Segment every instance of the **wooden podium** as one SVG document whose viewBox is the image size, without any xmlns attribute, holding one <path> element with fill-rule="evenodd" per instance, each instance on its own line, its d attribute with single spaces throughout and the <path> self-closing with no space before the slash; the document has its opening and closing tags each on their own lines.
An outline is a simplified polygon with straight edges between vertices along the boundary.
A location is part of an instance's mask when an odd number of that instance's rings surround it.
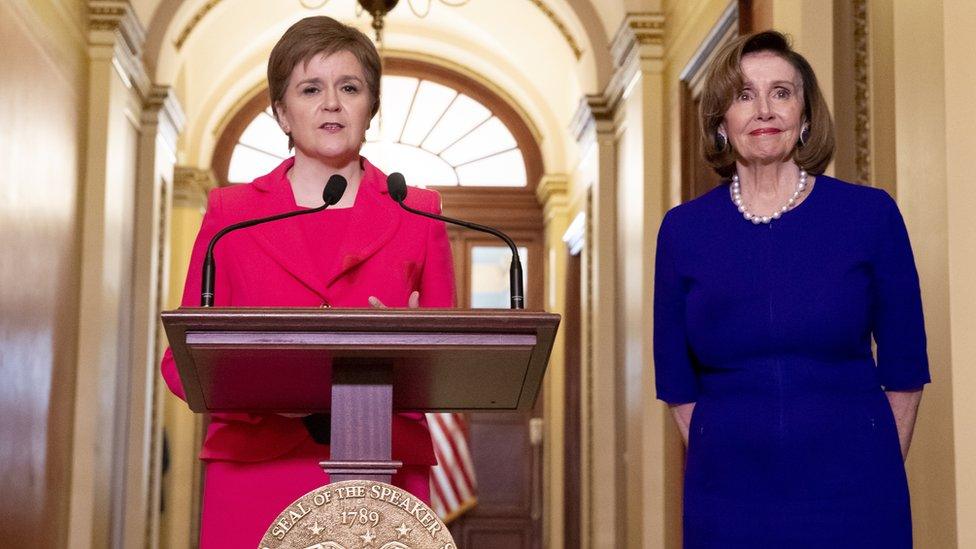
<svg viewBox="0 0 976 549">
<path fill-rule="evenodd" d="M 331 460 L 321 464 L 334 482 L 363 479 L 388 483 L 401 464 L 391 460 L 391 424 L 393 412 L 523 411 L 531 409 L 538 394 L 560 318 L 555 314 L 502 309 L 364 309 L 182 308 L 161 314 L 189 406 L 195 412 L 306 413 L 331 412 Z"/>
</svg>

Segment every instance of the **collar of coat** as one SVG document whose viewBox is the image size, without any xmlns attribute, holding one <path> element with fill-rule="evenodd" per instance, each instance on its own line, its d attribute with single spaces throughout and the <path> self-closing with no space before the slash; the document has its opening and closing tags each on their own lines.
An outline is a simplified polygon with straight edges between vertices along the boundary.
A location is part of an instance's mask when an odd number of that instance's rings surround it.
<svg viewBox="0 0 976 549">
<path fill-rule="evenodd" d="M 400 209 L 388 195 L 386 184 L 387 176 L 362 156 L 363 175 L 349 219 L 349 223 L 341 242 L 330 242 L 327 234 L 323 236 L 322 246 L 335 247 L 337 259 L 326 273 L 319 272 L 308 258 L 308 245 L 299 225 L 288 220 L 269 223 L 253 234 L 262 248 L 284 268 L 325 300 L 330 287 L 352 269 L 372 256 L 393 239 L 401 221 Z M 291 211 L 296 208 L 293 192 L 286 175 L 295 162 L 293 157 L 284 161 L 272 172 L 253 181 L 252 187 L 269 198 L 253 205 L 260 211 L 256 217 Z"/>
</svg>

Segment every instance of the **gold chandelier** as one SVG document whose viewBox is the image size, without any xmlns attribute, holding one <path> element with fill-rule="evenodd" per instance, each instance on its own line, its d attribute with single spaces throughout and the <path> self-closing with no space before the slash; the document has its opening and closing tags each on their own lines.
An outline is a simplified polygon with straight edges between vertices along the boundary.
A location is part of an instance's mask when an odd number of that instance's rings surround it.
<svg viewBox="0 0 976 549">
<path fill-rule="evenodd" d="M 400 0 L 357 0 L 357 17 L 365 11 L 372 16 L 372 27 L 375 33 L 377 42 L 382 44 L 382 33 L 384 26 L 384 17 L 398 4 Z M 413 14 L 420 18 L 426 17 L 429 13 L 434 0 L 406 0 Z M 331 0 L 299 0 L 302 6 L 311 10 L 321 9 Z M 466 4 L 471 0 L 437 0 L 442 4 L 452 7 L 458 7 Z"/>
</svg>

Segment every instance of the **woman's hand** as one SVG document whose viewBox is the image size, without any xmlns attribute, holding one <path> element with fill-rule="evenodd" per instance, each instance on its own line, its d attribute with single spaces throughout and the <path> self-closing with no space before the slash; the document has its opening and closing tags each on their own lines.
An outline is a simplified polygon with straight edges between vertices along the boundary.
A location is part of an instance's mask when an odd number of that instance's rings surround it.
<svg viewBox="0 0 976 549">
<path fill-rule="evenodd" d="M 410 295 L 408 299 L 408 308 L 419 308 L 419 291 L 413 291 Z M 384 304 L 375 296 L 371 296 L 367 299 L 370 305 L 375 308 L 384 309 L 389 307 Z"/>
<path fill-rule="evenodd" d="M 908 453 L 911 442 L 918 409 L 922 393 L 922 388 L 910 391 L 889 391 L 885 392 L 893 413 L 899 439 L 903 461 L 907 458 Z"/>
<path fill-rule="evenodd" d="M 690 402 L 690 403 L 671 405 L 670 407 L 684 442 L 686 448 L 688 444 L 691 419 L 695 408 L 695 402 Z"/>
</svg>

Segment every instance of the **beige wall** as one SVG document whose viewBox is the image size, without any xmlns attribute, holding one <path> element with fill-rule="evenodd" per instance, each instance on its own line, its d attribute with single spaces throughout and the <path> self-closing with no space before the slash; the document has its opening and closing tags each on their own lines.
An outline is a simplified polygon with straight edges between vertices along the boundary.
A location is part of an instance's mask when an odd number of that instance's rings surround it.
<svg viewBox="0 0 976 549">
<path fill-rule="evenodd" d="M 976 70 L 972 62 L 972 35 L 976 25 L 976 5 L 967 0 L 944 0 L 943 19 L 945 70 L 946 169 L 948 215 L 949 303 L 952 409 L 952 428 L 948 434 L 954 442 L 956 521 L 958 547 L 976 547 L 976 438 L 973 434 L 973 427 L 976 423 L 976 367 L 976 339 L 972 335 L 976 330 L 976 235 L 972 214 L 976 209 L 976 186 L 971 175 L 976 144 L 976 104 L 972 99 L 976 84 Z"/>
<path fill-rule="evenodd" d="M 909 230 L 921 281 L 931 372 L 934 383 L 925 388 L 912 449 L 907 465 L 912 493 L 915 538 L 918 545 L 926 547 L 956 547 L 955 469 L 954 465 L 952 365 L 950 342 L 957 329 L 950 324 L 948 273 L 950 261 L 948 246 L 948 187 L 946 177 L 947 116 L 944 103 L 946 67 L 944 53 L 941 2 L 921 3 L 900 0 L 893 2 L 894 117 L 896 170 L 893 190 Z"/>
<path fill-rule="evenodd" d="M 772 0 L 772 28 L 788 34 L 793 40 L 793 46 L 805 56 L 815 71 L 829 107 L 833 110 L 833 63 L 834 29 L 832 0 Z"/>
<path fill-rule="evenodd" d="M 0 57 L 0 287 L 0 435 L 0 537 L 4 545 L 26 547 L 63 547 L 67 536 L 68 490 L 70 479 L 71 426 L 77 328 L 79 193 L 82 172 L 85 96 L 85 67 L 80 2 L 29 2 L 17 1 L 0 3 L 0 38 L 5 52 Z"/>
</svg>

